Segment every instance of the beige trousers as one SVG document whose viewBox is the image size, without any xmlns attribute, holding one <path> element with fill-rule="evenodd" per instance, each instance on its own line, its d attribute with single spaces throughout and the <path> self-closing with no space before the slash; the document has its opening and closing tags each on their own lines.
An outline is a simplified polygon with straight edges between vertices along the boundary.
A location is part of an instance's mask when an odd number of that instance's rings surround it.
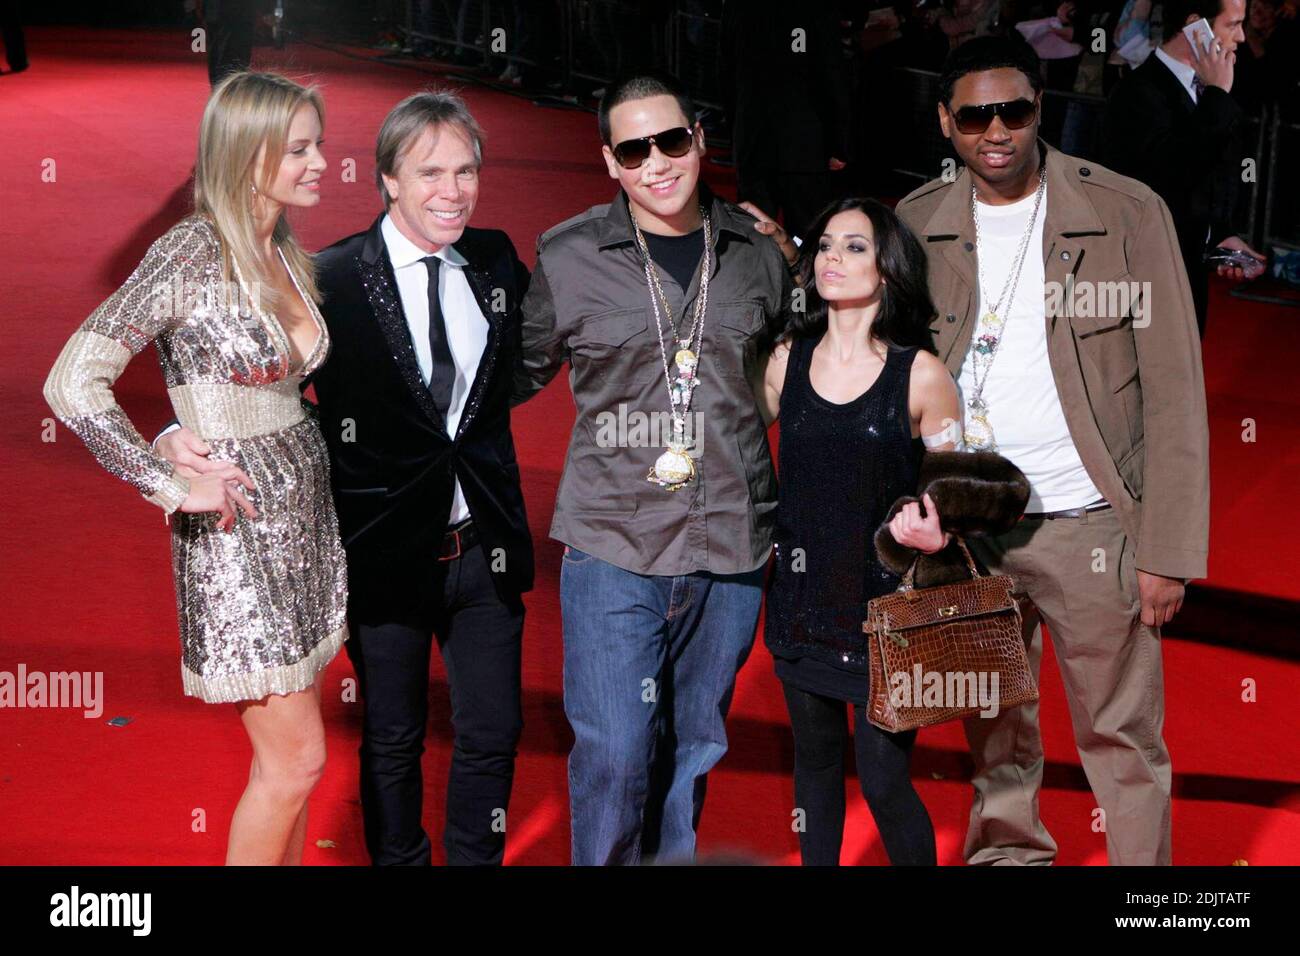
<svg viewBox="0 0 1300 956">
<path fill-rule="evenodd" d="M 1164 693 L 1159 629 L 1141 623 L 1134 548 L 1112 509 L 1077 518 L 1025 519 L 1004 536 L 969 541 L 973 553 L 992 572 L 1012 575 L 1021 600 L 1031 668 L 1037 680 L 1042 652 L 1042 623 L 1048 626 L 1060 669 L 1082 766 L 1101 812 L 1077 823 L 1094 829 L 1104 823 L 1109 862 L 1113 865 L 1168 865 L 1171 861 L 1171 762 L 1163 739 Z M 1039 797 L 1044 761 L 1036 702 L 1009 709 L 992 718 L 970 717 L 964 723 L 975 764 L 974 797 L 964 855 L 969 864 L 1049 864 L 1054 858 L 1057 846 L 1039 818 Z"/>
</svg>

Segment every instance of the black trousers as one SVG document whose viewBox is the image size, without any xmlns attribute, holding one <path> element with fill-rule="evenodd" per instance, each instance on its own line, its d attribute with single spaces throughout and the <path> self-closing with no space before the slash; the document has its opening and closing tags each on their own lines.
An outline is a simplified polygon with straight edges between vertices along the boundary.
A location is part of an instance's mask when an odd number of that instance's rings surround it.
<svg viewBox="0 0 1300 956">
<path fill-rule="evenodd" d="M 433 639 L 437 639 L 446 668 L 450 690 L 454 746 L 448 783 L 444 846 L 448 865 L 500 865 L 504 856 L 506 818 L 521 727 L 521 642 L 524 614 L 522 601 L 504 602 L 497 594 L 484 550 L 477 544 L 452 561 L 438 562 L 428 585 L 429 600 L 419 619 L 351 625 L 347 649 L 357 674 L 364 704 L 363 740 L 361 747 L 361 795 L 367 847 L 374 865 L 430 865 L 432 844 L 422 825 L 423 785 L 421 763 L 428 720 L 429 665 Z"/>
<path fill-rule="evenodd" d="M 844 759 L 849 735 L 845 701 L 819 695 L 782 682 L 795 743 L 794 793 L 797 807 L 804 810 L 804 829 L 798 832 L 803 866 L 838 866 L 846 816 Z M 935 837 L 928 813 L 910 781 L 909 767 L 916 731 L 891 735 L 868 722 L 863 705 L 853 705 L 854 725 L 853 741 L 859 782 L 892 865 L 935 865 L 936 857 Z"/>
<path fill-rule="evenodd" d="M 1184 263 L 1190 287 L 1199 334 L 1204 340 L 1208 310 L 1209 286 L 1209 269 L 1203 260 L 1203 248 L 1184 251 Z"/>
</svg>

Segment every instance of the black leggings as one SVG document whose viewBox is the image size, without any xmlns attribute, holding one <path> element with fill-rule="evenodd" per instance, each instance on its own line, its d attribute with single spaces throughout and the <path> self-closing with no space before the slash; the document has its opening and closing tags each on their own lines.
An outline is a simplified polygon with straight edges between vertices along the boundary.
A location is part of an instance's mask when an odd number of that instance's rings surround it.
<svg viewBox="0 0 1300 956">
<path fill-rule="evenodd" d="M 796 806 L 804 811 L 804 827 L 799 836 L 803 865 L 838 865 L 845 819 L 844 756 L 848 734 L 844 701 L 804 691 L 782 682 L 795 741 L 794 787 Z M 891 735 L 868 722 L 863 706 L 855 705 L 854 747 L 859 781 L 888 855 L 893 865 L 935 865 L 936 859 L 934 832 L 928 813 L 910 781 L 909 764 L 916 731 Z"/>
</svg>

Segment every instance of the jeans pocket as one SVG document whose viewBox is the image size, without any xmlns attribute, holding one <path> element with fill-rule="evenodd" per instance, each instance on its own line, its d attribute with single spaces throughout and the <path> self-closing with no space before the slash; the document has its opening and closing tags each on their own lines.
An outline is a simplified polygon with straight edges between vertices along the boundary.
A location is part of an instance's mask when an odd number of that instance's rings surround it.
<svg viewBox="0 0 1300 956">
<path fill-rule="evenodd" d="M 562 560 L 566 563 L 571 564 L 583 564 L 592 560 L 593 556 L 590 554 L 577 549 L 569 545 L 565 545 Z"/>
</svg>

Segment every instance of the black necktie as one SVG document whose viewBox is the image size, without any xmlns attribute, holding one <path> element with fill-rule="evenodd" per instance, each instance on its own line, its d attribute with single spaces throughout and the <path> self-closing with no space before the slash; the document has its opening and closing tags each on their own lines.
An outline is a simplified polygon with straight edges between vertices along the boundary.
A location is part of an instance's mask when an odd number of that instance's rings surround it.
<svg viewBox="0 0 1300 956">
<path fill-rule="evenodd" d="M 1198 103 L 1205 90 L 1206 86 L 1199 76 L 1194 76 L 1192 82 L 1192 86 L 1194 93 L 1193 99 Z"/>
<path fill-rule="evenodd" d="M 430 256 L 423 259 L 428 272 L 429 340 L 431 348 L 432 364 L 428 387 L 445 425 L 456 376 L 456 368 L 449 345 L 447 331 L 439 299 L 439 275 L 441 260 L 438 256 Z"/>
</svg>

